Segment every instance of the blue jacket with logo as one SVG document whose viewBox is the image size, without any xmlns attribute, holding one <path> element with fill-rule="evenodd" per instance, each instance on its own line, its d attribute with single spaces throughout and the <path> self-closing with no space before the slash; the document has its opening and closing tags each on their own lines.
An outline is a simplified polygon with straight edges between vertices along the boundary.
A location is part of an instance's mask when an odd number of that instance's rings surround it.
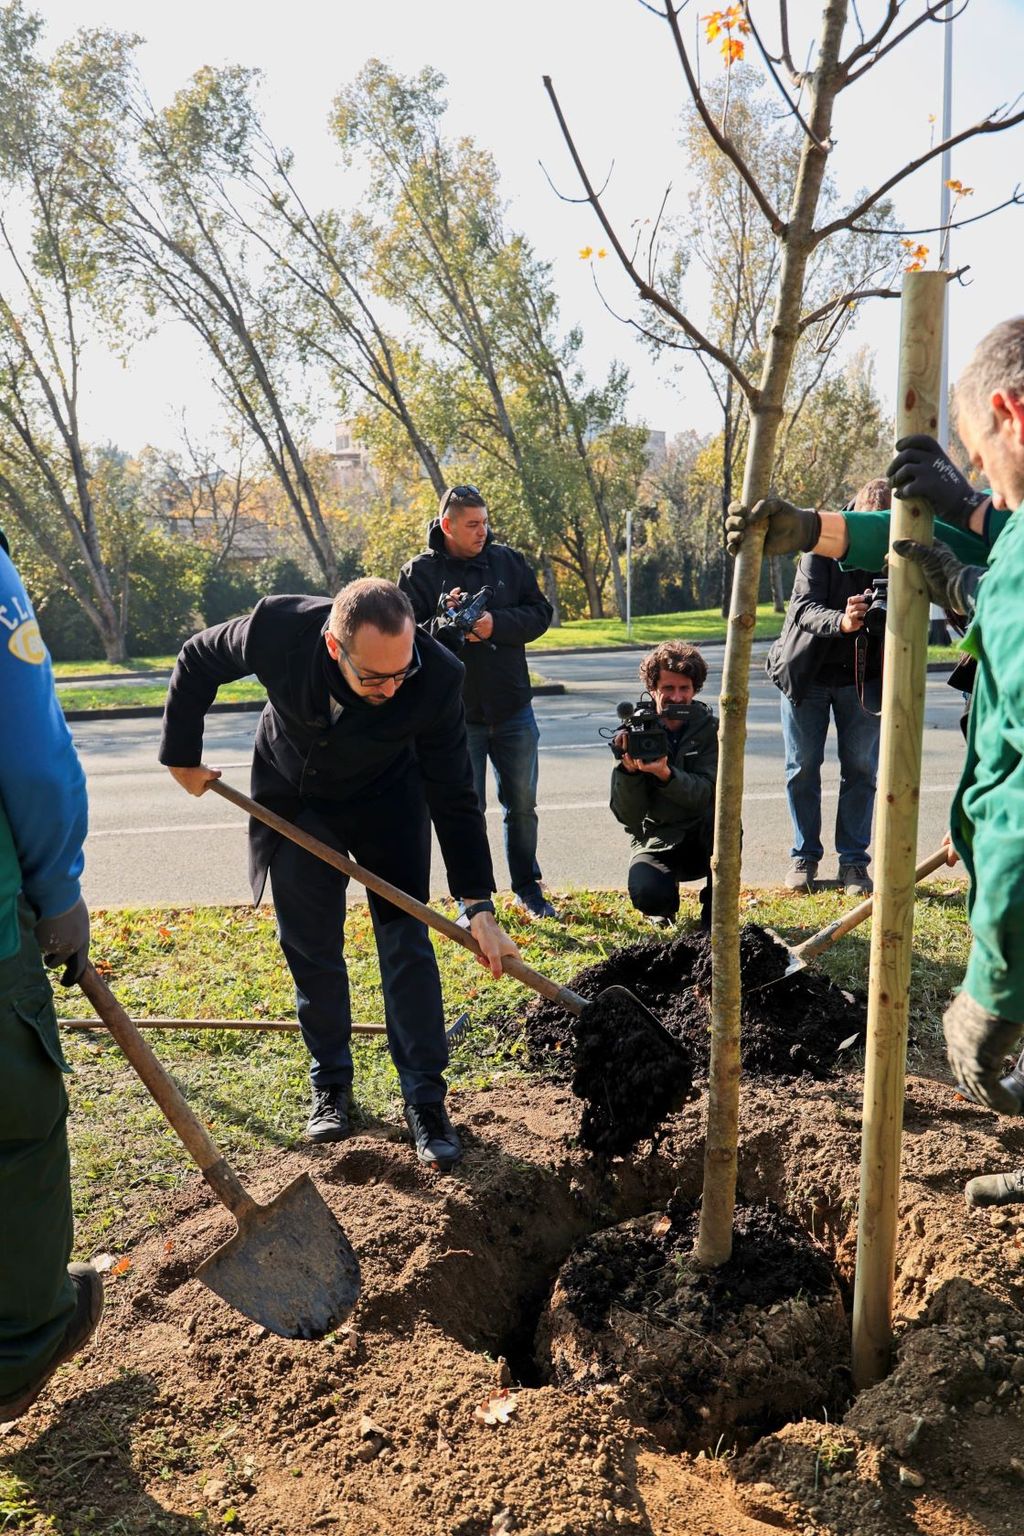
<svg viewBox="0 0 1024 1536">
<path fill-rule="evenodd" d="M 21 891 L 41 917 L 66 912 L 79 897 L 87 819 L 86 781 L 55 692 L 52 670 L 28 596 L 6 549 L 0 546 L 0 910 L 0 959 L 14 953 L 18 946 L 17 901 Z"/>
</svg>

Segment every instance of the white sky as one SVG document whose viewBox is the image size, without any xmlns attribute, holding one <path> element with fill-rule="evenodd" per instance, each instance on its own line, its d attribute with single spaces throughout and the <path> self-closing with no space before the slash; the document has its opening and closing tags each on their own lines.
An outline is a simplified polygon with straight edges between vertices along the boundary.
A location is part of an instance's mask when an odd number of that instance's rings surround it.
<svg viewBox="0 0 1024 1536">
<path fill-rule="evenodd" d="M 600 183 L 615 162 L 606 202 L 619 228 L 656 213 L 667 184 L 683 195 L 688 173 L 677 146 L 677 126 L 686 91 L 666 26 L 634 0 L 522 0 L 504 7 L 475 0 L 390 0 L 386 3 L 204 0 L 36 0 L 52 46 L 81 26 L 107 26 L 144 35 L 140 65 L 154 100 L 162 103 L 202 64 L 244 63 L 262 68 L 269 131 L 297 152 L 297 178 L 313 205 L 346 205 L 348 193 L 325 127 L 332 97 L 372 55 L 407 73 L 432 64 L 449 77 L 450 129 L 471 134 L 494 153 L 510 207 L 510 225 L 524 229 L 540 253 L 553 260 L 564 324 L 581 323 L 586 337 L 585 357 L 595 375 L 615 356 L 628 362 L 634 382 L 629 414 L 667 431 L 716 429 L 715 408 L 704 376 L 694 361 L 678 377 L 669 363 L 654 363 L 630 331 L 607 314 L 577 249 L 602 240 L 591 210 L 557 200 L 539 167 L 541 160 L 563 192 L 579 194 L 540 77 L 550 73 L 593 179 Z M 929 113 L 941 118 L 942 28 L 929 24 L 841 98 L 832 168 L 844 196 L 877 184 L 930 143 Z M 135 451 L 146 442 L 172 444 L 183 404 L 193 431 L 205 432 L 217 417 L 206 357 L 182 328 L 167 326 L 123 367 L 98 349 L 86 362 L 86 432 Z M 966 286 L 951 290 L 950 365 L 953 378 L 989 326 L 1022 308 L 1013 250 L 1024 234 L 1024 209 L 1011 208 L 953 238 L 953 265 L 971 264 Z M 1023 83 L 1024 7 L 1020 0 L 973 0 L 954 33 L 954 132 L 1014 98 Z M 1009 196 L 1022 176 L 1024 128 L 975 140 L 953 155 L 952 175 L 976 189 L 965 210 L 977 213 Z M 877 355 L 877 383 L 888 401 L 894 393 L 899 315 L 895 301 L 867 305 L 848 345 L 868 344 Z M 940 180 L 937 159 L 897 192 L 899 213 L 910 226 L 936 223 Z M 814 36 L 821 0 L 789 0 L 795 53 Z M 621 313 L 630 311 L 631 291 L 608 257 L 599 267 L 607 299 Z M 858 0 L 866 27 L 883 11 L 883 0 Z M 726 0 L 690 0 L 690 33 L 697 17 Z M 769 23 L 778 10 L 766 0 L 754 0 L 754 18 Z M 715 70 L 716 52 L 700 42 L 702 69 Z M 924 0 L 905 0 L 908 17 L 918 14 Z"/>
</svg>

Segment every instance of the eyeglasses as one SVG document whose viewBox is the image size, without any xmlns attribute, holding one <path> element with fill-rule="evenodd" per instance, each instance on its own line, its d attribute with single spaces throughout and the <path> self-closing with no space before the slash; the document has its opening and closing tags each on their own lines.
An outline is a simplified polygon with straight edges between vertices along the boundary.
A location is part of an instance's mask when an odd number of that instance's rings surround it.
<svg viewBox="0 0 1024 1536">
<path fill-rule="evenodd" d="M 422 665 L 418 647 L 414 641 L 412 660 L 407 667 L 396 672 L 387 674 L 371 673 L 362 675 L 355 667 L 350 656 L 340 641 L 335 637 L 339 652 L 346 661 L 359 684 L 364 687 L 378 686 L 389 681 L 394 682 L 397 687 L 418 672 Z"/>
<path fill-rule="evenodd" d="M 460 504 L 469 501 L 473 504 L 484 504 L 484 499 L 477 487 L 469 484 L 464 484 L 451 487 L 446 492 L 442 501 L 439 513 L 439 517 L 443 516 L 453 502 Z"/>
</svg>

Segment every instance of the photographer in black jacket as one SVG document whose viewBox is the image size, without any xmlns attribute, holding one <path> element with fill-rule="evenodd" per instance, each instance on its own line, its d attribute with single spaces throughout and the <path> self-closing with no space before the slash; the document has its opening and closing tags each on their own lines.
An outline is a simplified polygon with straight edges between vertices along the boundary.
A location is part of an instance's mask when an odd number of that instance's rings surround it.
<svg viewBox="0 0 1024 1536">
<path fill-rule="evenodd" d="M 410 602 L 392 582 L 366 578 L 350 583 L 334 597 L 278 596 L 263 599 L 249 615 L 203 631 L 184 644 L 170 682 L 159 757 L 186 791 L 200 796 L 221 773 L 202 763 L 203 719 L 221 684 L 255 673 L 269 697 L 257 727 L 251 781 L 252 797 L 423 902 L 429 895 L 430 820 L 436 828 L 453 895 L 463 900 L 482 959 L 496 977 L 502 974 L 502 956 L 519 953 L 494 918 L 492 867 L 484 823 L 472 781 L 461 698 L 462 669 L 445 648 L 416 629 Z M 299 1023 L 312 1059 L 313 1106 L 305 1136 L 315 1142 L 340 1140 L 349 1134 L 348 1108 L 353 1074 L 349 988 L 343 953 L 347 877 L 259 822 L 250 822 L 249 875 L 257 904 L 269 871 L 281 945 L 295 983 Z M 403 1091 L 406 1118 L 421 1162 L 447 1169 L 462 1151 L 444 1107 L 447 1055 L 440 978 L 425 926 L 371 892 L 368 897 L 380 965 L 388 1043 Z"/>
<path fill-rule="evenodd" d="M 451 644 L 465 667 L 464 699 L 469 750 L 481 809 L 486 805 L 486 765 L 490 757 L 499 801 L 504 810 L 504 837 L 511 885 L 518 905 L 535 917 L 554 918 L 557 914 L 540 887 L 541 873 L 536 857 L 538 824 L 536 810 L 539 732 L 533 710 L 525 646 L 547 630 L 553 613 L 523 555 L 493 538 L 484 497 L 474 485 L 456 485 L 445 492 L 428 536 L 428 549 L 403 566 L 398 584 L 411 600 L 417 623 Z M 466 634 L 444 621 L 439 609 L 457 610 L 460 602 L 481 592 L 489 588 L 486 607 Z"/>
<path fill-rule="evenodd" d="M 629 730 L 618 732 L 614 739 L 616 753 L 623 753 L 611 776 L 610 810 L 632 836 L 632 851 L 628 874 L 628 892 L 633 905 L 658 926 L 669 926 L 679 910 L 679 882 L 704 878 L 706 884 L 700 895 L 701 925 L 710 929 L 711 895 L 710 873 L 718 751 L 716 720 L 711 710 L 695 697 L 707 679 L 707 664 L 696 647 L 678 640 L 660 644 L 640 662 L 640 677 L 653 702 L 668 745 L 663 755 L 652 759 L 636 758 L 629 751 Z"/>
<path fill-rule="evenodd" d="M 871 892 L 868 850 L 875 796 L 880 720 L 882 641 L 865 634 L 865 615 L 872 603 L 872 573 L 861 569 L 842 569 L 835 559 L 804 553 L 799 563 L 782 633 L 770 650 L 766 672 L 782 693 L 781 716 L 785 751 L 786 790 L 794 836 L 790 867 L 783 882 L 789 889 L 812 891 L 824 850 L 821 839 L 821 771 L 830 719 L 835 720 L 840 777 L 835 833 L 839 884 L 852 895 Z M 862 486 L 852 511 L 887 510 L 890 500 L 889 482 L 879 479 Z"/>
</svg>

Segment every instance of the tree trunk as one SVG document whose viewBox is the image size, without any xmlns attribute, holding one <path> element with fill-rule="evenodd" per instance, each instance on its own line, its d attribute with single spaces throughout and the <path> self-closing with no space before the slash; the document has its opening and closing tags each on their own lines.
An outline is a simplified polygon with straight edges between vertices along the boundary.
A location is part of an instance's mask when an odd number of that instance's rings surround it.
<svg viewBox="0 0 1024 1536">
<path fill-rule="evenodd" d="M 543 554 L 540 563 L 541 581 L 544 594 L 550 603 L 552 608 L 551 628 L 559 628 L 562 624 L 562 617 L 556 575 L 549 555 Z"/>
<path fill-rule="evenodd" d="M 594 565 L 585 550 L 581 556 L 581 573 L 583 577 L 586 591 L 590 618 L 604 618 L 601 590 Z"/>
<path fill-rule="evenodd" d="M 732 1253 L 732 1221 L 735 1202 L 739 1108 L 741 984 L 739 944 L 740 830 L 750 664 L 763 541 L 763 530 L 745 538 L 736 566 L 723 666 L 719 763 L 716 795 L 713 876 L 711 1062 L 703 1195 L 696 1258 L 702 1268 L 719 1267 Z M 818 200 L 826 166 L 826 152 L 818 146 L 829 143 L 834 100 L 840 80 L 838 60 L 849 0 L 827 0 L 823 13 L 816 65 L 810 77 L 809 124 L 814 137 L 804 139 L 789 219 L 784 232 L 776 304 L 757 395 L 751 405 L 742 499 L 748 508 L 767 494 L 785 395 L 798 336 L 800 310 Z"/>
<path fill-rule="evenodd" d="M 784 613 L 786 605 L 782 569 L 781 556 L 771 556 L 769 563 L 772 596 L 774 611 L 778 613 Z"/>
</svg>

